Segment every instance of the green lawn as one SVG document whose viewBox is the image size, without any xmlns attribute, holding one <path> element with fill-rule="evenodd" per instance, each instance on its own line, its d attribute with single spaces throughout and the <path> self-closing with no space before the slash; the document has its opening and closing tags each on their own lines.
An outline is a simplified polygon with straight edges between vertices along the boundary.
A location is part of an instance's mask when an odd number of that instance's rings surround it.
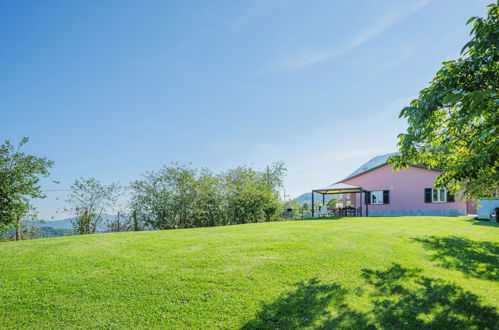
<svg viewBox="0 0 499 330">
<path fill-rule="evenodd" d="M 148 327 L 177 328 L 332 328 L 337 327 L 350 328 L 498 328 L 499 286 L 499 227 L 495 224 L 472 220 L 467 217 L 402 217 L 398 218 L 347 218 L 332 220 L 305 220 L 183 230 L 90 235 L 0 243 L 0 328 L 141 328 Z"/>
</svg>

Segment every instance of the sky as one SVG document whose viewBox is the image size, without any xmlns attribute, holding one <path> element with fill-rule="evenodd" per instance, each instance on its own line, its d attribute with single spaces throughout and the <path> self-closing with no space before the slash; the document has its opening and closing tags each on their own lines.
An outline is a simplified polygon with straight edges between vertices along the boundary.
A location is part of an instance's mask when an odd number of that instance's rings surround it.
<svg viewBox="0 0 499 330">
<path fill-rule="evenodd" d="M 285 180 L 286 193 L 293 198 L 303 193 L 338 181 L 374 156 L 396 151 L 397 135 L 406 129 L 407 123 L 397 115 L 431 80 L 443 61 L 457 58 L 462 47 L 469 38 L 468 17 L 486 15 L 487 0 L 382 0 L 288 1 L 284 0 L 224 1 L 128 1 L 124 0 L 46 1 L 0 1 L 0 141 L 18 142 L 24 136 L 31 138 L 24 151 L 55 161 L 51 176 L 60 184 L 44 180 L 42 184 L 48 198 L 34 202 L 42 219 L 67 217 L 62 210 L 67 190 L 78 177 L 95 177 L 105 184 L 116 182 L 125 185 L 147 172 L 174 161 L 219 171 L 246 164 L 258 168 L 277 161 L 284 161 L 288 170 Z"/>
</svg>

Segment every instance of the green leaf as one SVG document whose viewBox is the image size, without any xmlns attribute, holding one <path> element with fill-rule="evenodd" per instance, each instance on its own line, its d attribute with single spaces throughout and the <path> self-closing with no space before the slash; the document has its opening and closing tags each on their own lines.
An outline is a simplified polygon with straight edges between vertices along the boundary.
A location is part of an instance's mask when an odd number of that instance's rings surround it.
<svg viewBox="0 0 499 330">
<path fill-rule="evenodd" d="M 478 18 L 476 17 L 471 17 L 466 23 L 467 26 L 469 24 Z"/>
<path fill-rule="evenodd" d="M 455 60 L 444 62 L 427 87 L 422 90 L 413 108 L 405 107 L 401 114 L 408 121 L 407 134 L 399 135 L 399 153 L 402 158 L 400 162 L 418 162 L 423 165 L 442 168 L 442 182 L 449 182 L 466 190 L 467 196 L 478 198 L 494 196 L 499 189 L 499 170 L 497 162 L 499 158 L 499 142 L 497 138 L 497 110 L 499 103 L 497 92 L 497 77 L 499 54 L 497 42 L 499 31 L 499 2 L 492 4 L 486 18 L 471 17 L 466 24 L 472 23 L 471 38 L 461 50 L 462 57 Z"/>
</svg>

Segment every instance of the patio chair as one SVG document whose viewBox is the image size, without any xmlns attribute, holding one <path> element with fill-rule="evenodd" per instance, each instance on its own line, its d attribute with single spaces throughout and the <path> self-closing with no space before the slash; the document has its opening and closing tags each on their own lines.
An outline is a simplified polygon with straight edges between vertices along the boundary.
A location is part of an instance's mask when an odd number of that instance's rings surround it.
<svg viewBox="0 0 499 330">
<path fill-rule="evenodd" d="M 328 213 L 327 206 L 320 206 L 319 211 L 320 216 L 323 217 L 327 217 L 328 215 Z"/>
</svg>

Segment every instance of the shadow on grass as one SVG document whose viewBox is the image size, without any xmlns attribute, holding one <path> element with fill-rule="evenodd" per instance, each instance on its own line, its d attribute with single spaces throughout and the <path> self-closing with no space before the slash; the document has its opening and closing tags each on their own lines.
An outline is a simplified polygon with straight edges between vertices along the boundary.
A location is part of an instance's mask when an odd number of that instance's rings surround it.
<svg viewBox="0 0 499 330">
<path fill-rule="evenodd" d="M 481 241 L 475 241 L 468 239 L 454 236 L 444 237 L 431 236 L 427 238 L 414 238 L 415 241 L 422 243 L 425 248 L 434 252 L 432 259 L 439 262 L 439 265 L 448 269 L 458 270 L 469 276 L 490 280 L 499 281 L 499 244 L 493 242 Z"/>
<path fill-rule="evenodd" d="M 471 225 L 478 225 L 492 227 L 499 227 L 499 223 L 497 222 L 492 222 L 487 220 L 471 219 L 467 219 L 469 220 L 464 220 L 471 223 L 473 224 Z"/>
<path fill-rule="evenodd" d="M 374 306 L 372 313 L 376 319 L 376 323 L 384 328 L 466 329 L 472 328 L 487 329 L 496 329 L 498 325 L 499 315 L 494 307 L 482 305 L 478 296 L 454 284 L 438 279 L 429 278 L 420 274 L 421 269 L 408 269 L 394 263 L 390 269 L 383 271 L 363 270 L 363 276 L 375 289 L 371 296 Z"/>
<path fill-rule="evenodd" d="M 273 303 L 265 305 L 255 318 L 244 325 L 242 329 L 290 329 L 308 327 L 319 329 L 341 328 L 360 329 L 388 328 L 393 329 L 462 329 L 466 328 L 497 329 L 499 316 L 494 307 L 486 306 L 481 303 L 478 297 L 454 284 L 420 275 L 420 269 L 409 269 L 393 263 L 387 270 L 381 271 L 367 269 L 362 271 L 362 277 L 365 281 L 365 290 L 359 288 L 355 290 L 360 298 L 368 300 L 372 306 L 369 310 L 361 312 L 348 305 L 348 296 L 353 293 L 336 283 L 324 284 L 315 279 L 298 283 L 294 291 L 284 294 Z"/>
<path fill-rule="evenodd" d="M 348 291 L 340 285 L 335 283 L 331 284 L 323 284 L 316 279 L 312 279 L 306 282 L 301 282 L 297 284 L 294 291 L 281 295 L 277 300 L 270 304 L 264 305 L 261 311 L 258 313 L 256 318 L 250 321 L 241 328 L 244 329 L 293 329 L 307 327 L 315 327 L 319 324 L 325 325 L 331 321 L 331 312 L 328 308 L 331 304 L 335 307 L 335 311 L 342 313 L 335 318 L 337 321 L 349 319 L 356 316 L 349 309 L 345 302 Z"/>
</svg>

